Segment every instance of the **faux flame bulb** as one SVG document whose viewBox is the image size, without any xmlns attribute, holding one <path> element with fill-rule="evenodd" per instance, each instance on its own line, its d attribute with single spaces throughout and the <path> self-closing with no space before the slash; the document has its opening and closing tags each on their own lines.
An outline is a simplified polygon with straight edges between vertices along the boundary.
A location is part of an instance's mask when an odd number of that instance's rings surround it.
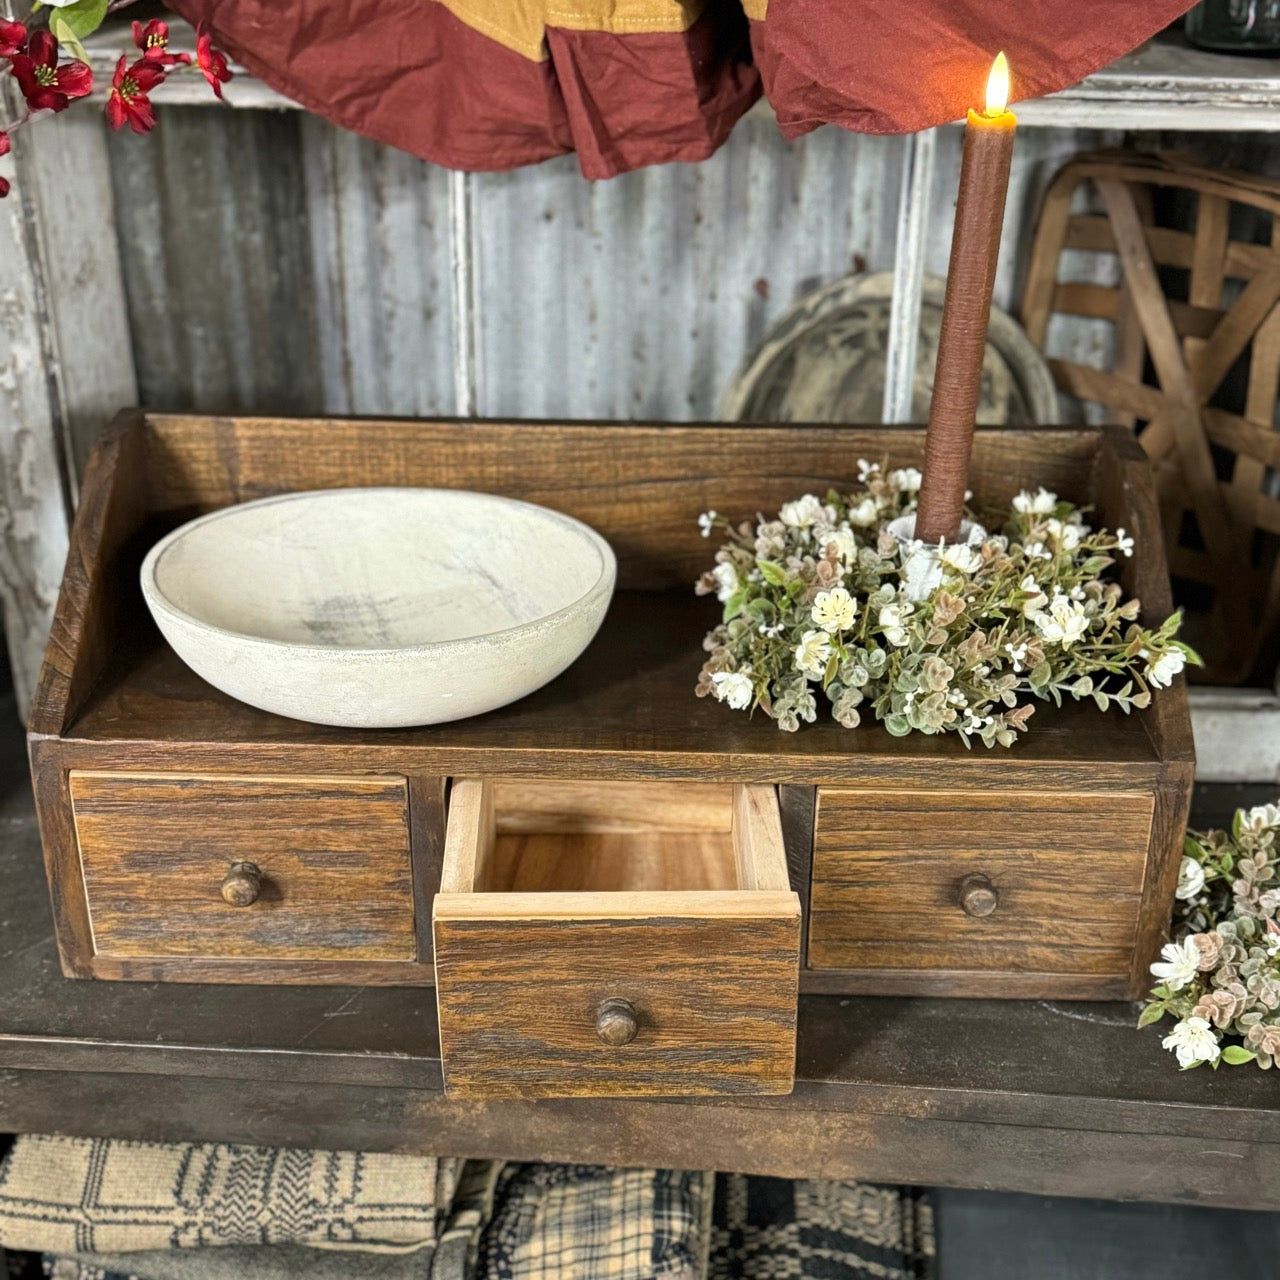
<svg viewBox="0 0 1280 1280">
<path fill-rule="evenodd" d="M 1009 100 L 1010 84 L 1010 76 L 1008 62 L 1004 53 L 1000 51 L 993 62 L 986 89 L 986 116 L 995 117 L 1005 112 Z"/>
</svg>

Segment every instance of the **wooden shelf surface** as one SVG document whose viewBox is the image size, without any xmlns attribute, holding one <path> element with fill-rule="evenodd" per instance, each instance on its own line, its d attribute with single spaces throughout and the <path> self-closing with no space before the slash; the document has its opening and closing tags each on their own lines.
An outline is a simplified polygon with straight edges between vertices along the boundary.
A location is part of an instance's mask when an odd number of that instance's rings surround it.
<svg viewBox="0 0 1280 1280">
<path fill-rule="evenodd" d="M 174 1140 L 191 1138 L 548 1159 L 722 1167 L 795 1176 L 828 1176 L 1280 1208 L 1280 1097 L 1274 1074 L 1242 1069 L 1178 1073 L 1155 1033 L 1137 1034 L 1131 1005 L 804 997 L 800 1003 L 797 1089 L 791 1097 L 737 1101 L 557 1101 L 454 1104 L 442 1095 L 434 996 L 430 988 L 293 988 L 96 983 L 64 979 L 59 973 L 21 738 L 10 706 L 0 708 L 9 725 L 0 743 L 0 1131 L 51 1131 Z"/>
<path fill-rule="evenodd" d="M 385 731 L 329 729 L 258 711 L 218 692 L 186 667 L 143 616 L 130 637 L 117 644 L 110 667 L 66 737 L 77 744 L 129 744 L 131 766 L 163 767 L 171 743 L 184 743 L 184 768 L 200 749 L 222 766 L 261 747 L 359 747 L 377 755 L 380 766 L 430 771 L 536 773 L 554 760 L 556 773 L 572 776 L 688 776 L 793 783 L 839 780 L 860 771 L 918 760 L 925 769 L 931 760 L 970 762 L 978 770 L 1002 760 L 1005 766 L 1088 763 L 1092 769 L 1157 762 L 1154 749 L 1139 717 L 1100 713 L 1090 704 L 1037 704 L 1031 730 L 1011 753 L 966 748 L 955 736 L 894 738 L 871 721 L 850 733 L 825 716 L 796 734 L 784 734 L 762 715 L 749 718 L 693 693 L 702 658 L 701 637 L 717 618 L 716 602 L 672 592 L 620 592 L 598 636 L 581 658 L 556 680 L 527 699 L 480 717 L 431 727 Z"/>
</svg>

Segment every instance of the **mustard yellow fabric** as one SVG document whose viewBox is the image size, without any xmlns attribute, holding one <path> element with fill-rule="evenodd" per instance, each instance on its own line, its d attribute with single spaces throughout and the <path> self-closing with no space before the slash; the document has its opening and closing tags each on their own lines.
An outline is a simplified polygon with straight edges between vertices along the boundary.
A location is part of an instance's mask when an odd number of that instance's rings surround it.
<svg viewBox="0 0 1280 1280">
<path fill-rule="evenodd" d="M 528 58 L 539 62 L 547 56 L 544 35 L 547 26 L 582 31 L 596 31 L 611 34 L 661 33 L 684 32 L 698 19 L 704 7 L 704 0 L 423 0 L 429 4 L 441 3 L 463 23 Z M 766 0 L 751 0 L 750 7 L 759 8 L 762 17 Z"/>
</svg>

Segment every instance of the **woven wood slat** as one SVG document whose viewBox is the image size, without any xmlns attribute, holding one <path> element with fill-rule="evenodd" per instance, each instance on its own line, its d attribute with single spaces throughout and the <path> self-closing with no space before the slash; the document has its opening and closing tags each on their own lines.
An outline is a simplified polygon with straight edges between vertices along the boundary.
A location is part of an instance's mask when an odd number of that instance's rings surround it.
<svg viewBox="0 0 1280 1280">
<path fill-rule="evenodd" d="M 1269 678 L 1280 641 L 1280 505 L 1280 432 L 1276 427 L 1276 402 L 1280 387 L 1280 181 L 1208 170 L 1183 158 L 1112 152 L 1078 157 L 1056 174 L 1043 202 L 1023 297 L 1022 320 L 1032 340 L 1045 350 L 1053 315 L 1081 317 L 1113 326 L 1111 367 L 1096 368 L 1046 352 L 1060 390 L 1102 407 L 1106 420 L 1133 428 L 1155 467 L 1172 572 L 1213 601 L 1207 614 L 1188 630 L 1206 651 L 1206 677 L 1218 684 Z M 1058 278 L 1067 250 L 1113 256 L 1119 266 L 1115 285 Z M 1155 225 L 1156 202 L 1172 188 L 1194 209 L 1193 230 Z M 1257 223 L 1270 223 L 1268 242 L 1256 242 Z M 1235 216 L 1238 205 L 1253 210 L 1252 221 Z"/>
</svg>

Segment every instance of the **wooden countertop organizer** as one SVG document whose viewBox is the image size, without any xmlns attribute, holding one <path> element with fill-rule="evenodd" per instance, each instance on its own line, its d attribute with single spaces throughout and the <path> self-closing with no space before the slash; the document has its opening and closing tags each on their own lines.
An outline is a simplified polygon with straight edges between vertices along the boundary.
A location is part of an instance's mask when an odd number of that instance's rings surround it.
<svg viewBox="0 0 1280 1280">
<path fill-rule="evenodd" d="M 62 962 L 68 976 L 122 980 L 436 986 L 447 1087 L 464 1096 L 779 1093 L 792 1087 L 797 991 L 1100 999 L 1138 995 L 1168 920 L 1194 769 L 1185 691 L 1175 686 L 1134 717 L 1039 705 L 1031 732 L 1011 750 L 967 750 L 954 738 L 892 737 L 874 724 L 847 731 L 827 719 L 789 736 L 692 693 L 715 608 L 690 590 L 711 555 L 695 520 L 708 507 L 745 518 L 807 492 L 853 484 L 858 457 L 919 464 L 922 429 L 232 419 L 126 412 L 105 432 L 86 473 L 53 633 L 30 721 L 30 755 Z M 565 674 L 529 698 L 479 718 L 417 729 L 366 731 L 320 727 L 263 713 L 220 694 L 181 663 L 153 628 L 137 586 L 141 556 L 160 534 L 199 513 L 277 492 L 356 485 L 435 485 L 502 493 L 554 507 L 593 524 L 616 548 L 620 590 L 597 640 Z M 1120 571 L 1152 617 L 1171 609 L 1156 500 L 1142 450 L 1120 429 L 978 430 L 974 453 L 975 506 L 1005 508 L 1018 490 L 1043 484 L 1137 535 L 1137 553 Z"/>
</svg>

